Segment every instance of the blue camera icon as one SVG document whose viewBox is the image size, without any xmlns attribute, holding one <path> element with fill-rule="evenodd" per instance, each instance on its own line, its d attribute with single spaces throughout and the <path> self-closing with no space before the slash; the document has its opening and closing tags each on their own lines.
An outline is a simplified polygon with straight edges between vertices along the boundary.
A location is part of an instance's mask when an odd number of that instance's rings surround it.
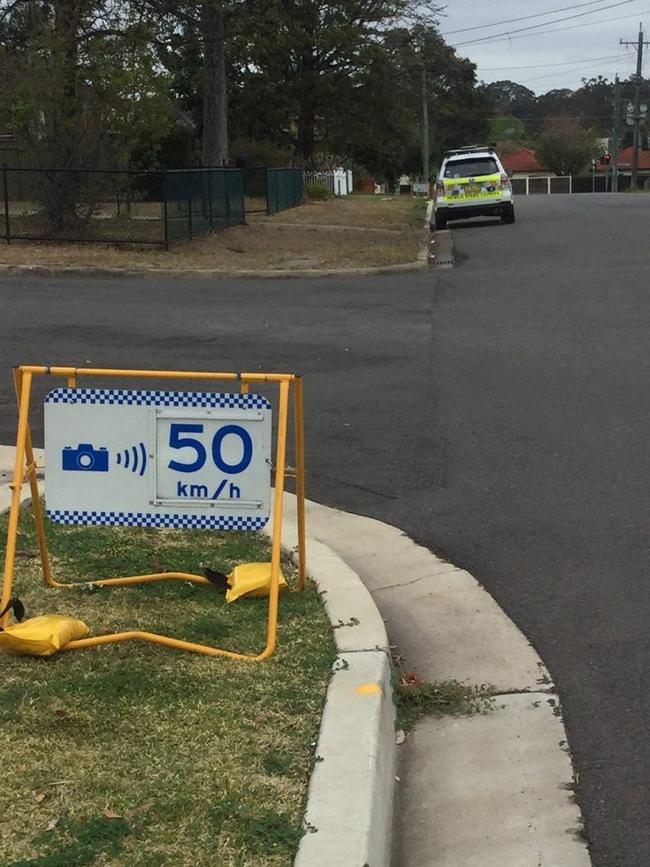
<svg viewBox="0 0 650 867">
<path fill-rule="evenodd" d="M 94 448 L 90 443 L 80 443 L 77 448 L 69 447 L 65 447 L 62 452 L 62 470 L 67 471 L 108 472 L 108 451 L 106 447 Z"/>
</svg>

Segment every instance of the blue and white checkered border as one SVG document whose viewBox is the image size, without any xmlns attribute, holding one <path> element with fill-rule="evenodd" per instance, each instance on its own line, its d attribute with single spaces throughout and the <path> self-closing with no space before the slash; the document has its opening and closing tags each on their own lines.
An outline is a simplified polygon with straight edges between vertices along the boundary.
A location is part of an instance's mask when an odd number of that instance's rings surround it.
<svg viewBox="0 0 650 867">
<path fill-rule="evenodd" d="M 258 394 L 198 392 L 183 392 L 82 388 L 55 388 L 46 395 L 45 403 L 55 404 L 94 405 L 135 405 L 173 407 L 208 407 L 254 409 L 271 409 L 271 404 L 266 398 Z"/>
<path fill-rule="evenodd" d="M 268 517 L 235 515 L 231 516 L 208 515 L 204 516 L 119 512 L 48 510 L 48 517 L 56 523 L 70 525 L 86 525 L 140 527 L 175 529 L 247 530 L 258 530 L 263 528 L 268 521 Z"/>
</svg>

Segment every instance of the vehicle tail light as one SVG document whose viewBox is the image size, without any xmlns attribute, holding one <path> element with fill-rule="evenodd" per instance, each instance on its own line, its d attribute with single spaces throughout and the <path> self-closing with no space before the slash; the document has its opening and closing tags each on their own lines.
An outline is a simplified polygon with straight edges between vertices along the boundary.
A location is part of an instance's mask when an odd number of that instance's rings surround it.
<svg viewBox="0 0 650 867">
<path fill-rule="evenodd" d="M 436 194 L 437 197 L 444 197 L 444 183 L 441 181 L 437 181 L 435 186 Z"/>
</svg>

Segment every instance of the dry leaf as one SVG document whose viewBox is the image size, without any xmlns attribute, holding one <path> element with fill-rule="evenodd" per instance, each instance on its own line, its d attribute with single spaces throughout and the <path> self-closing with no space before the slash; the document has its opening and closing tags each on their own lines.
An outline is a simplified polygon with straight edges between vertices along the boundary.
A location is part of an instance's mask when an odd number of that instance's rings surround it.
<svg viewBox="0 0 650 867">
<path fill-rule="evenodd" d="M 121 819 L 122 815 L 118 814 L 113 811 L 109 809 L 108 809 L 104 811 L 104 816 L 109 819 Z"/>
<path fill-rule="evenodd" d="M 59 817 L 52 819 L 48 824 L 45 829 L 47 831 L 52 831 L 57 825 L 59 821 Z"/>
<path fill-rule="evenodd" d="M 39 803 L 43 801 L 46 797 L 45 793 L 41 792 L 36 792 L 34 795 L 34 799 Z"/>
<path fill-rule="evenodd" d="M 56 709 L 58 710 L 54 710 L 54 715 L 59 718 L 64 718 L 68 716 L 68 712 L 66 710 L 60 709 Z"/>
<path fill-rule="evenodd" d="M 413 671 L 411 672 L 407 672 L 401 675 L 400 682 L 401 686 L 421 686 L 422 682 L 417 672 Z"/>
<path fill-rule="evenodd" d="M 147 802 L 139 806 L 131 809 L 125 812 L 125 817 L 129 818 L 140 813 L 146 812 L 150 810 L 154 806 L 154 802 Z"/>
</svg>

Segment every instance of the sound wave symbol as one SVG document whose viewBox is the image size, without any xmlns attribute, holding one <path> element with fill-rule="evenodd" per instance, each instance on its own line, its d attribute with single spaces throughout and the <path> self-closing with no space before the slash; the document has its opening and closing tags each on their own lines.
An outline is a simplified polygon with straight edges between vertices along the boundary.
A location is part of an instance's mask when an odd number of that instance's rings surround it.
<svg viewBox="0 0 650 867">
<path fill-rule="evenodd" d="M 147 464 L 147 455 L 144 443 L 140 442 L 136 447 L 135 445 L 125 449 L 121 452 L 117 453 L 116 461 L 118 465 L 136 474 L 143 476 L 145 472 Z"/>
</svg>

